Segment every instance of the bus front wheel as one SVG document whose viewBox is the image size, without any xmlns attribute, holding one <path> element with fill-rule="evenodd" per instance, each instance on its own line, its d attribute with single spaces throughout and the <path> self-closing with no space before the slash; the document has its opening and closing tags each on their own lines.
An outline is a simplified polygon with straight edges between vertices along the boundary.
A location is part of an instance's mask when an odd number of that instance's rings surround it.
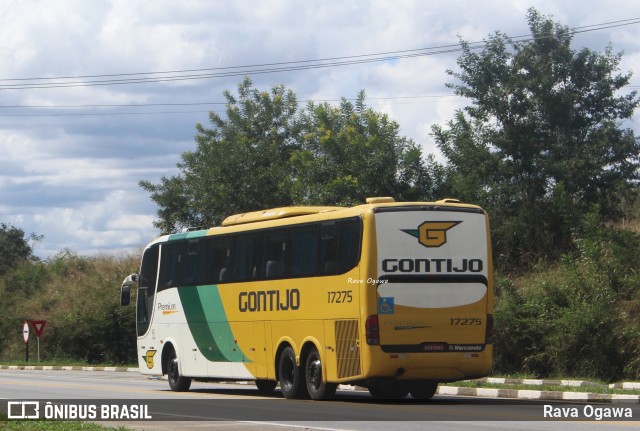
<svg viewBox="0 0 640 431">
<path fill-rule="evenodd" d="M 305 384 L 300 367 L 297 365 L 295 353 L 292 348 L 288 346 L 282 352 L 280 356 L 278 368 L 278 376 L 281 389 L 285 398 L 300 398 L 305 396 Z"/>
<path fill-rule="evenodd" d="M 331 398 L 334 396 L 337 386 L 335 383 L 323 382 L 323 368 L 319 353 L 314 347 L 309 353 L 306 360 L 305 371 L 305 379 L 308 392 L 311 398 L 315 400 L 322 400 Z"/>
<path fill-rule="evenodd" d="M 175 351 L 172 350 L 168 356 L 166 369 L 167 369 L 168 380 L 170 387 L 172 391 L 179 392 L 188 391 L 190 387 L 191 383 L 191 379 L 187 377 L 181 376 L 179 371 L 178 360 L 176 356 Z"/>
</svg>

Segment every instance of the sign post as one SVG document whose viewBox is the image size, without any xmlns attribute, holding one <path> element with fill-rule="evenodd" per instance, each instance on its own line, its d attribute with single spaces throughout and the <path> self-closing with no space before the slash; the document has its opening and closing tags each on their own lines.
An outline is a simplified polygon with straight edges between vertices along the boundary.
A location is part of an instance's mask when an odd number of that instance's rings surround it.
<svg viewBox="0 0 640 431">
<path fill-rule="evenodd" d="M 24 343 L 25 345 L 25 362 L 28 362 L 29 358 L 29 350 L 28 346 L 29 336 L 30 331 L 29 328 L 29 323 L 26 319 L 23 323 L 23 328 L 22 330 Z"/>
<path fill-rule="evenodd" d="M 44 328 L 46 324 L 46 320 L 32 320 L 31 323 L 37 336 L 37 354 L 38 362 L 40 362 L 40 351 L 39 344 L 40 338 L 43 332 Z"/>
</svg>

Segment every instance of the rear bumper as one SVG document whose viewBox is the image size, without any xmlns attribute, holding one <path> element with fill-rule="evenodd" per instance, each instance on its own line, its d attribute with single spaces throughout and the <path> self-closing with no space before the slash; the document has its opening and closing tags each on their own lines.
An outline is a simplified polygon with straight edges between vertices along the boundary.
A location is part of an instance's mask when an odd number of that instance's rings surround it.
<svg viewBox="0 0 640 431">
<path fill-rule="evenodd" d="M 363 370 L 364 379 L 379 378 L 391 378 L 401 380 L 431 380 L 441 382 L 454 381 L 472 378 L 477 378 L 489 375 L 492 367 L 493 345 L 485 345 L 484 350 L 477 352 L 436 352 L 404 353 L 384 353 L 380 347 L 372 346 L 369 349 L 370 358 L 369 367 Z"/>
</svg>

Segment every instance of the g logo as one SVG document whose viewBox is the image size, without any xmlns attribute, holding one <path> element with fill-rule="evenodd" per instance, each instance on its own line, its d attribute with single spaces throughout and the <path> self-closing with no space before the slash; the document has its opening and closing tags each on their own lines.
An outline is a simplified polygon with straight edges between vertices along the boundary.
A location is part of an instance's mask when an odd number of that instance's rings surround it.
<svg viewBox="0 0 640 431">
<path fill-rule="evenodd" d="M 154 365 L 154 357 L 157 351 L 155 350 L 148 350 L 144 356 L 142 356 L 143 360 L 145 360 L 146 366 L 147 364 L 148 369 L 152 369 Z"/>
<path fill-rule="evenodd" d="M 461 223 L 460 221 L 429 221 L 423 223 L 416 229 L 412 229 L 402 230 L 406 233 L 416 237 L 423 246 L 431 248 L 443 246 L 447 241 L 446 231 Z"/>
<path fill-rule="evenodd" d="M 461 222 L 423 222 L 418 228 L 419 237 L 418 238 L 420 243 L 426 247 L 440 247 L 447 242 L 446 232 Z"/>
</svg>

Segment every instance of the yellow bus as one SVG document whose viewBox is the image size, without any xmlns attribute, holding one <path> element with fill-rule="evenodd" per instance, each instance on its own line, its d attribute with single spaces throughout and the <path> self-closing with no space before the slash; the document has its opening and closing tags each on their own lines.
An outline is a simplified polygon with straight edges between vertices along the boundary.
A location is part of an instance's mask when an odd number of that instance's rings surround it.
<svg viewBox="0 0 640 431">
<path fill-rule="evenodd" d="M 129 305 L 132 289 L 137 284 L 137 352 L 141 374 L 167 376 L 172 391 L 188 391 L 191 381 L 252 380 L 261 392 L 271 392 L 279 385 L 284 397 L 322 399 L 333 398 L 338 384 L 365 386 L 375 398 L 432 398 L 439 383 L 486 376 L 491 370 L 493 347 L 493 280 L 488 217 L 481 208 L 453 200 L 399 203 L 390 198 L 368 198 L 366 204 L 353 207 L 286 207 L 229 216 L 219 227 L 163 236 L 150 243 L 144 250 L 139 274 L 131 274 L 121 285 L 121 304 Z"/>
</svg>

